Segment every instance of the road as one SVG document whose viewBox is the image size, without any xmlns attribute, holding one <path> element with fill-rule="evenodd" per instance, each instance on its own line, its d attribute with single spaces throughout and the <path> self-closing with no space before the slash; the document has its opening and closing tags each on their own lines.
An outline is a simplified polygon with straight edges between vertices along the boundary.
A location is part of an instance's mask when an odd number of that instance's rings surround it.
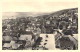
<svg viewBox="0 0 80 52">
<path fill-rule="evenodd" d="M 49 49 L 47 50 L 55 50 L 55 39 L 53 34 L 47 34 L 48 37 L 46 37 L 46 34 L 40 34 L 41 35 L 39 36 L 43 38 L 40 46 L 45 46 L 45 47 Z M 46 44 L 46 45 L 43 44 L 47 43 Z M 48 41 L 45 41 L 46 40 Z"/>
</svg>

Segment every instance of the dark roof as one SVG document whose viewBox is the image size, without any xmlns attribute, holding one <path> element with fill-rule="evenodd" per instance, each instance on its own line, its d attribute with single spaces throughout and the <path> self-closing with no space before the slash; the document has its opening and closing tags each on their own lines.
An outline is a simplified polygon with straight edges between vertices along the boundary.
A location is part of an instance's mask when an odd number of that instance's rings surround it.
<svg viewBox="0 0 80 52">
<path fill-rule="evenodd" d="M 68 29 L 64 29 L 66 30 L 63 30 L 64 35 L 72 35 L 72 30 Z"/>
<path fill-rule="evenodd" d="M 69 37 L 61 37 L 63 38 L 59 39 L 60 41 L 60 45 L 63 46 L 73 46 L 74 45 L 73 41 L 70 40 Z"/>
<path fill-rule="evenodd" d="M 21 35 L 26 35 L 24 34 L 28 35 L 32 35 L 33 34 L 32 31 L 25 31 L 24 33 L 23 31 Z"/>
</svg>

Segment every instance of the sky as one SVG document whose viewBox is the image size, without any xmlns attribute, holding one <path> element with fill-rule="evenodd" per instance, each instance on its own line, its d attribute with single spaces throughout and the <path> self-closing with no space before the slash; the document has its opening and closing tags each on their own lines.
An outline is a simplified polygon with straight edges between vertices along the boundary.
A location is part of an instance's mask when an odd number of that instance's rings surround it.
<svg viewBox="0 0 80 52">
<path fill-rule="evenodd" d="M 7 11 L 5 12 L 10 11 L 11 13 L 11 11 L 15 12 L 16 11 L 20 11 L 23 12 L 21 11 L 25 12 L 23 11 L 28 12 L 50 12 L 59 10 L 69 8 L 73 8 L 78 7 L 78 3 L 76 2 L 5 2 L 2 4 L 3 8 L 2 6 L 2 11 Z"/>
<path fill-rule="evenodd" d="M 3 14 L 2 12 L 3 16 L 9 16 L 8 17 L 12 16 L 16 16 L 20 14 L 22 14 L 18 12 L 32 12 L 28 14 L 29 13 L 24 13 L 23 15 L 35 15 L 39 13 L 48 13 L 58 11 L 64 9 L 74 8 L 78 7 L 78 3 L 76 2 L 70 2 L 72 1 L 68 2 L 40 2 L 38 1 L 34 2 L 3 2 L 2 5 L 2 10 Z M 17 11 L 18 13 L 16 13 Z M 32 14 L 32 13 L 33 13 L 34 14 Z M 7 17 L 5 17 L 5 18 L 6 18 Z"/>
</svg>

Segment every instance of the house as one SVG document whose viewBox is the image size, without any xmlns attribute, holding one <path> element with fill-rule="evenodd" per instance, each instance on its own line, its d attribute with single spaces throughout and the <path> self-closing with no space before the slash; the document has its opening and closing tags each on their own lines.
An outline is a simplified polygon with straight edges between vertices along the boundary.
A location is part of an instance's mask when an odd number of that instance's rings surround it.
<svg viewBox="0 0 80 52">
<path fill-rule="evenodd" d="M 20 35 L 19 40 L 27 40 L 31 41 L 32 37 L 32 35 L 24 34 L 25 35 Z"/>
<path fill-rule="evenodd" d="M 4 43 L 3 47 L 3 51 L 4 50 L 11 48 L 11 47 L 10 43 Z"/>
<path fill-rule="evenodd" d="M 11 41 L 12 39 L 12 37 L 10 36 L 2 36 L 3 41 Z"/>
<path fill-rule="evenodd" d="M 72 30 L 70 29 L 65 29 L 61 32 L 65 35 L 69 35 L 73 36 Z"/>
<path fill-rule="evenodd" d="M 10 46 L 12 46 L 12 49 L 16 49 L 20 46 L 16 43 L 14 43 Z"/>
</svg>

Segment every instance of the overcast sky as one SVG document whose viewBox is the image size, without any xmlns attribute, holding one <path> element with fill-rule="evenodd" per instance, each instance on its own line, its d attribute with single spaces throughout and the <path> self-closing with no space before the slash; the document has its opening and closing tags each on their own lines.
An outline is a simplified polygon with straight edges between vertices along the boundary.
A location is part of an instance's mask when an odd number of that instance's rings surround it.
<svg viewBox="0 0 80 52">
<path fill-rule="evenodd" d="M 17 16 L 15 15 L 19 14 L 14 12 L 33 12 L 35 13 L 31 15 L 35 15 L 37 13 L 45 13 L 58 11 L 63 9 L 74 8 L 78 7 L 78 3 L 76 2 L 5 2 L 1 5 L 3 6 L 2 9 L 3 13 L 4 11 L 3 16 Z M 4 13 L 7 12 L 9 13 Z M 25 15 L 27 14 L 22 14 Z M 5 18 L 6 18 L 7 17 L 5 17 Z"/>
</svg>

